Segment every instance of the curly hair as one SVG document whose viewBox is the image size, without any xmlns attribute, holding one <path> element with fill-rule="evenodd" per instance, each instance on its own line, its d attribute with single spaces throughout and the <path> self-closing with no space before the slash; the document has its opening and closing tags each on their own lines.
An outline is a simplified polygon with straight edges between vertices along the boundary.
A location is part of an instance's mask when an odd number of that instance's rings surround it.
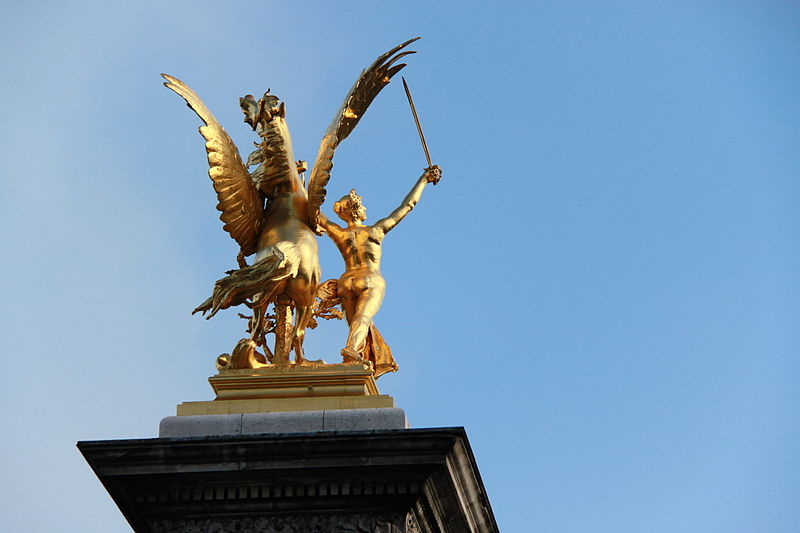
<svg viewBox="0 0 800 533">
<path fill-rule="evenodd" d="M 334 203 L 333 208 L 334 212 L 343 219 L 355 219 L 359 217 L 359 212 L 363 206 L 362 201 L 362 197 L 357 194 L 355 189 L 352 189 L 349 193 Z"/>
</svg>

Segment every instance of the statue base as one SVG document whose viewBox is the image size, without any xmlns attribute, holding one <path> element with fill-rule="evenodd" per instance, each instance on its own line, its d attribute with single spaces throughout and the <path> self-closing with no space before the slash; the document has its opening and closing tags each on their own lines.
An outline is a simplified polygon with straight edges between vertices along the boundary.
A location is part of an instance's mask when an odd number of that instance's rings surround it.
<svg viewBox="0 0 800 533">
<path fill-rule="evenodd" d="M 256 369 L 223 369 L 208 379 L 217 397 L 211 401 L 185 402 L 177 406 L 177 416 L 184 416 L 307 411 L 321 411 L 347 409 L 374 409 L 395 407 L 393 397 L 379 393 L 371 367 L 362 363 L 343 363 L 339 364 L 297 364 L 272 365 Z"/>
</svg>

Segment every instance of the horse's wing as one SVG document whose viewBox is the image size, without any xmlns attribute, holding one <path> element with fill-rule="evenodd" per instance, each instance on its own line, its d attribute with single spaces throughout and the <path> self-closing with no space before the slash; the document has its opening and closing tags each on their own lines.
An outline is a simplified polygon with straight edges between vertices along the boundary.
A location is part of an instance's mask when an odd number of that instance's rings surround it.
<svg viewBox="0 0 800 533">
<path fill-rule="evenodd" d="M 330 178 L 330 172 L 333 165 L 332 159 L 336 148 L 353 130 L 379 92 L 387 85 L 395 74 L 405 67 L 405 63 L 395 64 L 400 58 L 415 53 L 415 51 L 400 51 L 420 37 L 416 37 L 398 45 L 376 59 L 374 63 L 364 70 L 347 95 L 342 106 L 334 117 L 321 142 L 318 154 L 312 169 L 308 186 L 309 208 L 309 226 L 316 229 L 316 219 L 327 192 L 325 188 Z"/>
<path fill-rule="evenodd" d="M 263 201 L 243 163 L 236 147 L 225 130 L 195 92 L 180 80 L 166 74 L 161 74 L 167 80 L 164 85 L 182 97 L 190 108 L 201 118 L 205 125 L 200 127 L 199 131 L 206 141 L 206 147 L 209 166 L 209 174 L 218 198 L 217 209 L 221 212 L 220 219 L 225 223 L 224 228 L 239 245 L 244 256 L 255 253 L 263 214 Z"/>
</svg>

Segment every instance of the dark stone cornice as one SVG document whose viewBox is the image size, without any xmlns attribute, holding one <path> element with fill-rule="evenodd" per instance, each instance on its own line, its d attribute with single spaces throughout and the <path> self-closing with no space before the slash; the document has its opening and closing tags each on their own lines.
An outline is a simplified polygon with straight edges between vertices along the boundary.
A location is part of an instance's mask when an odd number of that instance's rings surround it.
<svg viewBox="0 0 800 533">
<path fill-rule="evenodd" d="M 268 520 L 272 517 L 308 516 L 321 513 L 333 516 L 414 516 L 412 521 L 421 531 L 496 532 L 497 527 L 463 427 L 419 429 L 146 439 L 78 442 L 78 447 L 136 532 L 164 530 L 163 524 L 178 524 L 187 521 L 249 519 Z"/>
</svg>

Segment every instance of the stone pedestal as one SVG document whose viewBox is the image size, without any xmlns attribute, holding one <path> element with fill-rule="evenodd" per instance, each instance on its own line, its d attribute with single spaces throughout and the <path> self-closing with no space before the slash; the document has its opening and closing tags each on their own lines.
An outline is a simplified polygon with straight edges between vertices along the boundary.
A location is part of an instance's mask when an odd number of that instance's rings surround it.
<svg viewBox="0 0 800 533">
<path fill-rule="evenodd" d="M 161 533 L 237 532 L 282 533 L 362 533 L 497 532 L 497 527 L 463 428 L 435 428 L 431 429 L 383 429 L 368 431 L 319 431 L 304 433 L 225 434 L 151 439 L 79 442 L 78 447 L 135 531 Z"/>
<path fill-rule="evenodd" d="M 215 400 L 181 403 L 176 415 L 161 420 L 158 439 L 78 442 L 80 450 L 135 531 L 158 533 L 439 533 L 490 533 L 498 531 L 463 428 L 409 429 L 404 410 L 395 407 L 392 397 L 379 394 L 370 365 L 350 363 L 330 365 L 297 364 L 272 365 L 255 369 L 224 369 L 209 379 L 216 396 Z"/>
<path fill-rule="evenodd" d="M 408 422 L 404 411 L 399 408 L 380 408 L 378 409 L 364 409 L 288 412 L 254 413 L 219 415 L 173 416 L 162 419 L 159 428 L 159 437 L 165 438 L 278 433 L 300 433 L 330 431 L 351 431 L 401 429 L 408 429 Z"/>
</svg>

